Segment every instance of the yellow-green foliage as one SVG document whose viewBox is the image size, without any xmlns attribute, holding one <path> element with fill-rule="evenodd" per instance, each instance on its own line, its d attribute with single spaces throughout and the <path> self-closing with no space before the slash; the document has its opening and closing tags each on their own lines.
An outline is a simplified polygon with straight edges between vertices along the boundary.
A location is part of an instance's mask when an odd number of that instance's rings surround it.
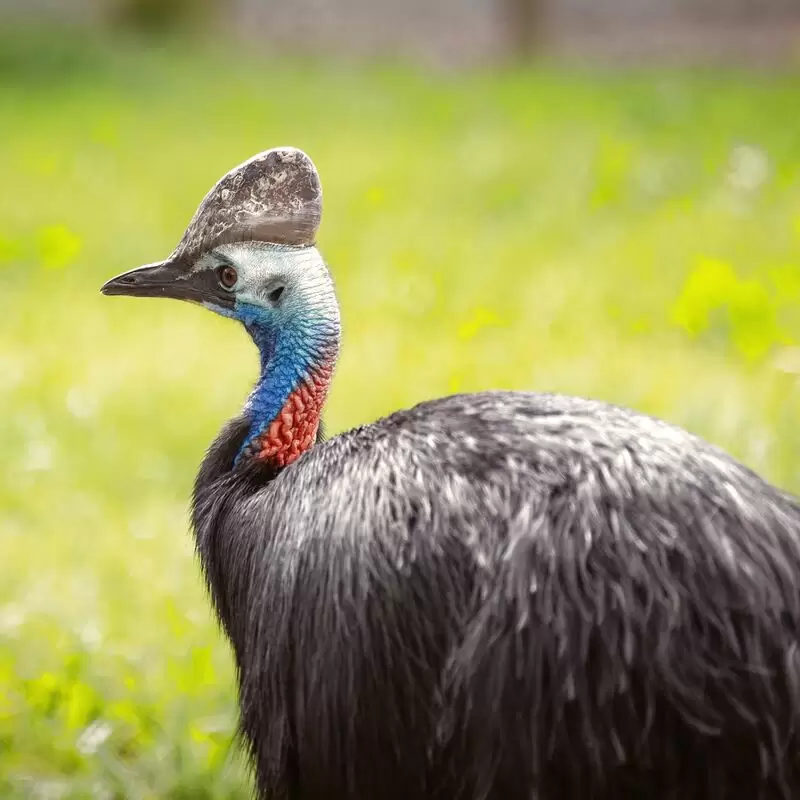
<svg viewBox="0 0 800 800">
<path fill-rule="evenodd" d="M 797 78 L 656 72 L 619 76 L 548 71 L 435 78 L 400 69 L 359 70 L 277 62 L 209 48 L 149 50 L 129 44 L 68 46 L 52 37 L 26 54 L 15 37 L 6 37 L 0 58 L 0 401 L 0 792 L 2 798 L 229 798 L 246 796 L 247 783 L 229 745 L 236 721 L 230 656 L 214 625 L 193 557 L 186 512 L 194 471 L 221 422 L 236 412 L 256 375 L 255 350 L 238 326 L 187 304 L 100 297 L 99 285 L 112 274 L 168 254 L 204 193 L 223 172 L 260 149 L 287 143 L 306 148 L 321 169 L 327 205 L 320 241 L 337 283 L 343 309 L 343 351 L 326 418 L 332 433 L 440 393 L 502 387 L 570 392 L 622 403 L 665 417 L 713 440 L 783 486 L 800 490 L 800 353 L 792 344 L 800 334 L 800 135 Z"/>
</svg>

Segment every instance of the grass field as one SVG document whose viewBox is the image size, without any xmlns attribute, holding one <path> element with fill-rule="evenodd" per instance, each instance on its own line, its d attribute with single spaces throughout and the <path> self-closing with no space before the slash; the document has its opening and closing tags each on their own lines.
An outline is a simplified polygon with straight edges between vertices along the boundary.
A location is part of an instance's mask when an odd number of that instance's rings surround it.
<svg viewBox="0 0 800 800">
<path fill-rule="evenodd" d="M 650 72 L 621 75 L 556 71 L 431 77 L 400 68 L 355 69 L 270 61 L 217 48 L 163 47 L 154 51 L 131 43 L 75 43 L 4 35 L 0 53 L 0 406 L 0 798 L 238 798 L 247 796 L 248 780 L 231 748 L 235 697 L 229 653 L 214 624 L 195 563 L 186 516 L 191 484 L 205 447 L 223 421 L 237 411 L 256 375 L 255 349 L 237 326 L 186 304 L 101 298 L 98 286 L 113 273 L 169 254 L 203 194 L 224 171 L 259 150 L 283 143 L 301 146 L 316 160 L 327 192 L 320 242 L 338 285 L 344 324 L 343 351 L 326 418 L 333 433 L 428 397 L 455 391 L 506 388 L 564 391 L 630 405 L 679 423 L 719 444 L 784 487 L 800 489 L 800 322 L 800 77 Z"/>
</svg>

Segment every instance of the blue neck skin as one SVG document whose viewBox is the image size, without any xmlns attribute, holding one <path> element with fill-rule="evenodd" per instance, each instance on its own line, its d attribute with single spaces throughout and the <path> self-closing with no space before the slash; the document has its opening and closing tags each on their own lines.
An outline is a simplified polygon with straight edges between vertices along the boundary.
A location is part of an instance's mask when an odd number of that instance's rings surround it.
<svg viewBox="0 0 800 800">
<path fill-rule="evenodd" d="M 299 325 L 279 327 L 268 311 L 256 305 L 237 302 L 235 308 L 229 315 L 243 323 L 259 350 L 260 362 L 260 377 L 245 406 L 245 410 L 251 421 L 249 432 L 235 460 L 237 464 L 245 451 L 281 412 L 288 398 L 314 365 L 316 348 L 304 346 Z"/>
</svg>

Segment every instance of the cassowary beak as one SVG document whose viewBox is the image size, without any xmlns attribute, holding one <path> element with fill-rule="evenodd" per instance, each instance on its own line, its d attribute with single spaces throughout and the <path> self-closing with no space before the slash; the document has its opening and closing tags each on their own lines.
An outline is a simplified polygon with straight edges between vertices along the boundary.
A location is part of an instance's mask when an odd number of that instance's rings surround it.
<svg viewBox="0 0 800 800">
<path fill-rule="evenodd" d="M 232 309 L 236 299 L 220 286 L 215 271 L 210 269 L 206 270 L 192 271 L 176 261 L 168 259 L 164 261 L 142 266 L 119 275 L 106 282 L 101 289 L 102 293 L 109 296 L 122 295 L 137 297 L 160 297 L 178 299 L 204 304 L 208 303 Z"/>
</svg>

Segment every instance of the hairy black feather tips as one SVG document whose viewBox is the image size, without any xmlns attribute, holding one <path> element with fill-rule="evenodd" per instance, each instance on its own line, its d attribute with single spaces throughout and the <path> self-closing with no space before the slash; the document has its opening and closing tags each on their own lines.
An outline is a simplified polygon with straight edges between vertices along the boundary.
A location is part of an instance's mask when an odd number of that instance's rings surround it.
<svg viewBox="0 0 800 800">
<path fill-rule="evenodd" d="M 260 154 L 226 175 L 207 195 L 171 259 L 109 281 L 107 293 L 196 299 L 243 322 L 259 346 L 263 374 L 243 413 L 224 427 L 203 460 L 193 491 L 192 518 L 199 558 L 220 623 L 233 648 L 237 669 L 242 734 L 263 800 L 790 800 L 800 793 L 800 504 L 720 450 L 679 428 L 635 412 L 591 400 L 535 393 L 489 392 L 436 399 L 326 440 L 320 418 L 338 347 L 338 308 L 329 274 L 313 244 L 322 211 L 317 169 L 302 152 L 285 148 Z M 223 246 L 225 262 L 202 263 L 188 280 L 181 270 L 215 246 Z M 282 245 L 224 249 L 238 240 Z"/>
</svg>

